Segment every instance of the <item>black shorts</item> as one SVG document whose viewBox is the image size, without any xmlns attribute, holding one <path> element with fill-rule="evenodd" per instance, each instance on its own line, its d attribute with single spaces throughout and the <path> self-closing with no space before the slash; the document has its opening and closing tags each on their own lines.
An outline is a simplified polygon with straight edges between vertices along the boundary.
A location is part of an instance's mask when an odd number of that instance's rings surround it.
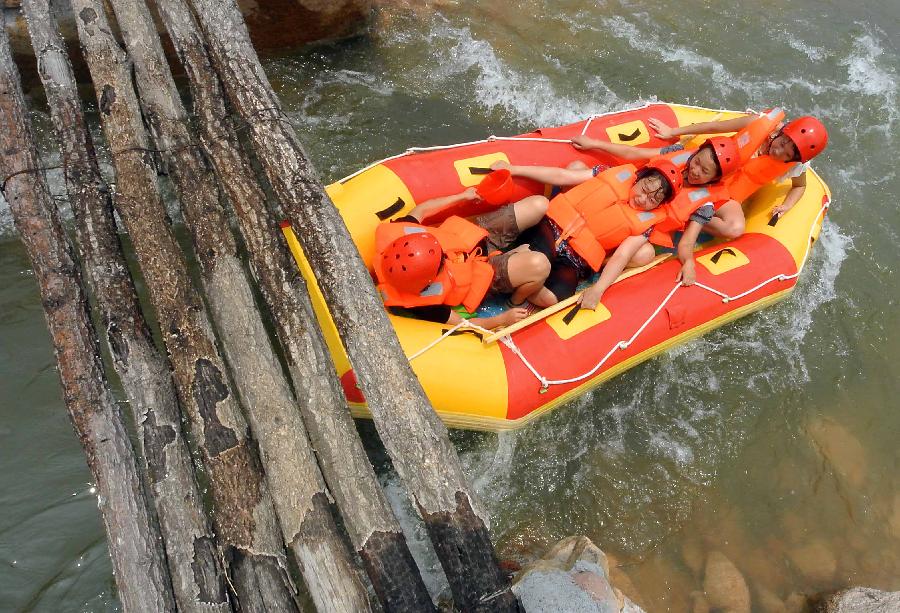
<svg viewBox="0 0 900 613">
<path fill-rule="evenodd" d="M 536 225 L 522 233 L 519 239 L 520 244 L 529 244 L 530 250 L 545 254 L 551 264 L 551 271 L 545 282 L 545 287 L 555 295 L 557 300 L 561 301 L 574 295 L 579 283 L 590 275 L 590 270 L 585 266 L 580 266 L 560 253 L 556 246 L 556 235 L 550 221 L 546 217 Z"/>
</svg>

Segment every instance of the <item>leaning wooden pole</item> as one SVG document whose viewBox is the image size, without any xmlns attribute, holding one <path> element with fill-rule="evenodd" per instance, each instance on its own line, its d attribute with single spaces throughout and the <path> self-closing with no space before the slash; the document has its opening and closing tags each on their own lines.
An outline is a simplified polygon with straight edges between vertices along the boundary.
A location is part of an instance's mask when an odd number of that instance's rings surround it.
<svg viewBox="0 0 900 613">
<path fill-rule="evenodd" d="M 336 501 L 355 549 L 360 555 L 377 595 L 386 610 L 424 613 L 435 610 L 430 597 L 361 443 L 322 335 L 316 322 L 305 283 L 296 271 L 266 204 L 266 197 L 230 123 L 221 83 L 212 67 L 200 34 L 185 0 L 156 0 L 157 8 L 189 78 L 195 118 L 204 148 L 234 209 L 255 276 L 270 312 L 281 344 L 303 416 L 330 490 Z"/>
<path fill-rule="evenodd" d="M 176 611 L 164 551 L 158 527 L 148 505 L 138 470 L 136 457 L 120 410 L 113 399 L 103 370 L 98 343 L 89 314 L 87 300 L 79 268 L 50 196 L 36 149 L 17 71 L 12 59 L 4 19 L 0 17 L 0 156 L 3 194 L 8 203 L 21 238 L 32 261 L 55 351 L 67 409 L 83 448 L 98 491 L 98 503 L 106 531 L 119 597 L 126 611 Z"/>
<path fill-rule="evenodd" d="M 422 516 L 447 576 L 458 607 L 473 611 L 490 599 L 491 610 L 515 610 L 517 604 L 499 568 L 483 514 L 477 507 L 445 428 L 432 409 L 393 332 L 362 261 L 336 208 L 329 200 L 260 65 L 234 0 L 192 0 L 195 14 L 232 105 L 248 127 L 251 140 L 274 191 L 297 227 L 302 246 L 312 265 L 359 380 L 383 442 Z"/>
<path fill-rule="evenodd" d="M 133 87 L 130 61 L 113 37 L 100 0 L 73 0 L 73 7 L 83 51 L 97 94 L 100 118 L 117 177 L 115 203 L 128 231 L 155 310 L 172 365 L 176 390 L 192 424 L 193 438 L 206 471 L 212 496 L 212 517 L 216 533 L 231 570 L 230 581 L 242 611 L 294 611 L 298 609 L 288 572 L 280 530 L 269 491 L 247 432 L 247 427 L 227 376 L 201 296 L 192 285 L 184 256 L 176 241 L 156 183 L 156 170 Z"/>
<path fill-rule="evenodd" d="M 134 283 L 128 269 L 116 229 L 109 188 L 100 173 L 90 133 L 87 128 L 71 65 L 48 0 L 21 0 L 38 64 L 38 71 L 46 93 L 54 127 L 61 149 L 65 180 L 74 216 L 78 253 L 97 304 L 112 362 L 132 409 L 149 484 L 165 544 L 168 564 L 179 612 L 230 612 L 220 552 L 203 507 L 190 453 L 181 429 L 181 414 L 167 359 L 158 351 L 142 313 Z"/>
<path fill-rule="evenodd" d="M 355 562 L 333 518 L 324 482 L 288 382 L 269 339 L 220 200 L 219 184 L 188 124 L 188 118 L 162 50 L 156 27 L 144 0 L 110 0 L 127 50 L 133 62 L 140 101 L 156 144 L 165 161 L 194 244 L 203 289 L 228 362 L 234 374 L 234 382 L 260 450 L 260 455 L 284 537 L 295 557 L 316 607 L 321 613 L 369 610 L 368 596 Z"/>
</svg>

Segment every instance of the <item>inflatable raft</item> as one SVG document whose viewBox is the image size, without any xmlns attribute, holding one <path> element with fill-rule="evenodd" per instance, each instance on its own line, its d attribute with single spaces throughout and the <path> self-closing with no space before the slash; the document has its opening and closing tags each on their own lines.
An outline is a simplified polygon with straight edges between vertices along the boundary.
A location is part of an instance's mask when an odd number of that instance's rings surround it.
<svg viewBox="0 0 900 613">
<path fill-rule="evenodd" d="M 626 271 L 606 293 L 595 311 L 578 309 L 572 298 L 503 330 L 486 331 L 465 323 L 454 327 L 389 314 L 389 318 L 412 365 L 439 416 L 449 427 L 497 431 L 517 428 L 625 370 L 665 350 L 787 297 L 794 287 L 820 230 L 831 197 L 828 188 L 816 173 L 809 170 L 804 197 L 788 213 L 773 221 L 770 209 L 784 198 L 791 182 L 763 187 L 745 205 L 746 233 L 736 240 L 701 243 L 696 254 L 697 284 L 684 288 L 675 281 L 680 265 L 675 257 L 663 253 L 643 269 Z M 326 188 L 341 213 L 365 262 L 371 267 L 375 228 L 379 222 L 405 215 L 417 202 L 458 192 L 485 179 L 482 169 L 499 159 L 517 165 L 534 164 L 564 166 L 578 159 L 588 165 L 621 163 L 603 153 L 578 151 L 568 141 L 578 134 L 636 146 L 662 147 L 673 142 L 657 139 L 648 128 L 648 120 L 654 117 L 672 126 L 737 117 L 740 113 L 669 104 L 654 104 L 631 110 L 596 116 L 571 125 L 542 129 L 515 137 L 496 137 L 455 145 L 412 149 L 374 164 Z M 285 235 L 310 288 L 314 305 L 355 417 L 370 417 L 316 281 L 288 224 Z M 535 193 L 549 194 L 552 187 L 517 178 L 511 202 Z M 465 216 L 481 212 L 469 207 L 446 212 Z M 687 147 L 698 146 L 704 136 L 682 141 Z"/>
</svg>

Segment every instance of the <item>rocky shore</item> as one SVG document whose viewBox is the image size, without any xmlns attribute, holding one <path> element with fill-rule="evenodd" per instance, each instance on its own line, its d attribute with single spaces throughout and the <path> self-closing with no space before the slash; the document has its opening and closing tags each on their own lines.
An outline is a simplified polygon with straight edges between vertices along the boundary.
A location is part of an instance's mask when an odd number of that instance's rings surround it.
<svg viewBox="0 0 900 613">
<path fill-rule="evenodd" d="M 525 565 L 516 575 L 512 588 L 527 613 L 637 613 L 653 610 L 645 605 L 632 580 L 616 559 L 602 551 L 585 536 L 563 538 L 541 558 Z M 764 587 L 755 586 L 752 594 L 748 582 L 732 561 L 723 552 L 712 550 L 705 557 L 692 554 L 684 562 L 702 576 L 702 589 L 691 593 L 691 613 L 748 613 L 755 611 L 770 613 L 900 613 L 900 592 L 886 592 L 871 588 L 855 587 L 828 593 L 809 595 L 794 591 L 783 598 Z M 810 550 L 809 560 L 811 564 L 821 552 Z M 826 556 L 822 568 L 831 564 Z"/>
</svg>

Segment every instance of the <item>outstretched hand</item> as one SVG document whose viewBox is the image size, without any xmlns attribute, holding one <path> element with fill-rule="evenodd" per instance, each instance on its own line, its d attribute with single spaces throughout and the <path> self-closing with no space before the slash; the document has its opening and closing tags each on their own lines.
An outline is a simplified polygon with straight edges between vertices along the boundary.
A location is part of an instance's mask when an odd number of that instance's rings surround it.
<svg viewBox="0 0 900 613">
<path fill-rule="evenodd" d="M 511 166 L 508 161 L 502 160 L 497 160 L 490 165 L 490 170 L 510 170 Z"/>
<path fill-rule="evenodd" d="M 480 199 L 480 195 L 477 192 L 476 188 L 474 186 L 468 188 L 462 192 L 461 197 L 465 200 L 476 200 Z"/>
<path fill-rule="evenodd" d="M 682 286 L 689 286 L 695 283 L 696 279 L 696 274 L 694 262 L 693 260 L 689 260 L 684 262 L 677 275 L 676 280 L 681 282 Z"/>
<path fill-rule="evenodd" d="M 582 150 L 595 148 L 594 141 L 595 140 L 585 135 L 577 135 L 570 140 L 574 148 L 578 150 Z"/>
<path fill-rule="evenodd" d="M 507 327 L 524 319 L 529 316 L 529 312 L 527 308 L 521 307 L 514 307 L 505 311 L 497 316 L 497 323 L 498 327 Z"/>
<path fill-rule="evenodd" d="M 581 308 L 591 310 L 595 310 L 598 305 L 603 294 L 603 291 L 595 284 L 584 290 L 577 298 L 576 302 L 581 305 Z"/>
<path fill-rule="evenodd" d="M 671 140 L 679 137 L 673 133 L 673 128 L 672 128 L 660 120 L 655 118 L 650 118 L 648 122 L 653 131 L 655 136 L 664 140 Z"/>
</svg>

